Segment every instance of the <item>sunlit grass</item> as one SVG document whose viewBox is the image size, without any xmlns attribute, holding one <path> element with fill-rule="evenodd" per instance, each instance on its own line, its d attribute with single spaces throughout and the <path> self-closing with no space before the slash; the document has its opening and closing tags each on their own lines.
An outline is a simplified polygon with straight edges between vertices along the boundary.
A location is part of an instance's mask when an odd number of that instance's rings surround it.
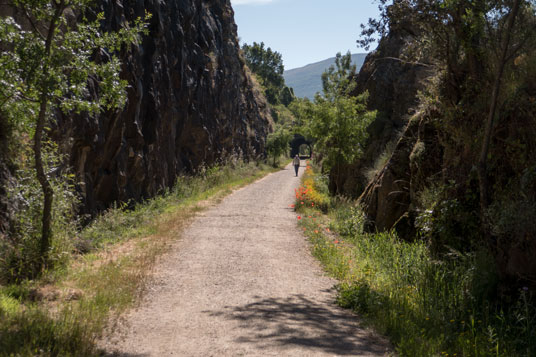
<svg viewBox="0 0 536 357">
<path fill-rule="evenodd" d="M 126 309 L 134 305 L 142 292 L 149 273 L 157 260 L 168 249 L 172 242 L 180 238 L 180 232 L 196 213 L 217 202 L 235 189 L 248 184 L 277 169 L 267 165 L 251 163 L 239 163 L 232 166 L 222 166 L 208 169 L 197 176 L 184 176 L 179 179 L 175 188 L 155 198 L 139 204 L 129 210 L 119 207 L 108 210 L 77 236 L 78 253 L 72 253 L 68 264 L 45 274 L 38 281 L 24 281 L 19 284 L 0 287 L 0 356 L 31 356 L 35 355 L 70 356 L 99 355 L 95 344 L 105 329 L 112 330 L 117 316 Z"/>
<path fill-rule="evenodd" d="M 463 254 L 455 251 L 441 259 L 434 258 L 424 241 L 408 242 L 401 240 L 392 232 L 369 234 L 363 232 L 364 216 L 352 201 L 332 200 L 329 213 L 324 214 L 313 205 L 303 208 L 300 197 L 295 203 L 299 210 L 298 223 L 310 240 L 313 254 L 320 260 L 327 271 L 340 282 L 338 286 L 338 302 L 341 306 L 352 309 L 383 334 L 387 335 L 395 345 L 398 353 L 404 356 L 536 356 L 536 312 L 528 289 L 520 292 L 518 300 L 510 303 L 506 308 L 488 297 L 497 277 L 491 268 L 495 265 L 490 255 L 483 251 Z"/>
</svg>

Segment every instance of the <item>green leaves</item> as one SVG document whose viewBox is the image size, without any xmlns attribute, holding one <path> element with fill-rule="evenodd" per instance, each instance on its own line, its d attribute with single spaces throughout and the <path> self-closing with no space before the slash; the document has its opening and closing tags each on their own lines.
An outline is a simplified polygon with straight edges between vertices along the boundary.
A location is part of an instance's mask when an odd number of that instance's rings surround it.
<svg viewBox="0 0 536 357">
<path fill-rule="evenodd" d="M 350 96 L 351 91 L 356 87 L 352 79 L 355 74 L 355 66 L 351 64 L 351 54 L 342 55 L 337 53 L 335 66 L 331 66 L 322 76 L 323 86 L 323 96 L 317 93 L 309 126 L 311 134 L 315 141 L 317 148 L 326 155 L 325 166 L 331 167 L 345 163 L 350 163 L 357 159 L 362 153 L 364 143 L 368 136 L 366 129 L 375 117 L 377 112 L 367 112 L 366 103 L 368 96 L 367 92 L 355 97 Z"/>
<path fill-rule="evenodd" d="M 269 47 L 265 48 L 263 42 L 259 43 L 254 42 L 253 45 L 243 44 L 242 49 L 247 64 L 251 71 L 257 75 L 264 89 L 265 95 L 269 103 L 275 105 L 281 103 L 287 106 L 295 99 L 292 89 L 286 87 L 283 76 L 284 68 L 281 54 L 273 50 Z"/>
<path fill-rule="evenodd" d="M 286 128 L 282 126 L 278 126 L 274 132 L 268 135 L 266 145 L 266 149 L 269 155 L 273 157 L 274 166 L 278 158 L 287 151 L 289 147 L 289 143 L 291 139 L 291 134 Z"/>
<path fill-rule="evenodd" d="M 117 32 L 102 32 L 101 22 L 105 19 L 103 13 L 97 14 L 95 21 L 87 21 L 83 15 L 82 22 L 68 25 L 67 14 L 71 12 L 83 14 L 91 3 L 87 1 L 69 1 L 68 5 L 64 2 L 33 0 L 20 0 L 13 3 L 25 13 L 28 21 L 33 25 L 24 29 L 11 17 L 0 18 L 0 48 L 6 49 L 0 53 L 0 110 L 14 123 L 25 121 L 32 117 L 35 121 L 36 112 L 23 110 L 22 103 L 31 107 L 40 101 L 41 93 L 45 93 L 48 103 L 66 113 L 78 113 L 82 112 L 97 113 L 103 110 L 122 107 L 125 102 L 127 83 L 119 78 L 121 62 L 117 56 L 122 47 L 138 41 L 140 34 L 147 33 L 147 25 L 140 17 L 130 25 L 126 24 Z M 97 97 L 90 95 L 88 87 L 91 81 L 97 85 Z M 48 55 L 45 50 L 45 38 L 52 37 Z M 61 16 L 54 21 L 53 12 L 60 6 Z M 145 20 L 149 19 L 150 15 L 146 13 Z"/>
</svg>

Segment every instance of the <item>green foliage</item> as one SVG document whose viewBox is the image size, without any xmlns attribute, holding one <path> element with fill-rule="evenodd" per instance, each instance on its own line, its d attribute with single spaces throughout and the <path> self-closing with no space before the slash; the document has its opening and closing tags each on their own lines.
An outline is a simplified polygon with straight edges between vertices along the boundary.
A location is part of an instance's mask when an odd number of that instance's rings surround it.
<svg viewBox="0 0 536 357">
<path fill-rule="evenodd" d="M 355 65 L 351 65 L 351 57 L 350 52 L 343 57 L 339 52 L 336 57 L 335 66 L 331 66 L 322 76 L 324 96 L 316 95 L 309 126 L 311 135 L 315 142 L 317 149 L 325 155 L 325 164 L 328 168 L 352 162 L 362 154 L 363 144 L 368 136 L 366 129 L 370 123 L 375 117 L 376 113 L 367 111 L 366 104 L 368 93 L 364 93 L 355 98 L 350 96 L 350 92 L 354 89 L 355 83 L 351 82 L 351 78 L 355 73 Z"/>
<path fill-rule="evenodd" d="M 453 249 L 457 251 L 468 251 L 478 249 L 480 233 L 479 227 L 480 221 L 478 213 L 474 208 L 478 206 L 478 197 L 477 193 L 468 189 L 463 196 L 455 192 L 455 188 L 453 184 L 444 186 L 432 185 L 422 190 L 419 195 L 418 202 L 419 207 L 415 223 L 421 237 L 430 243 L 430 246 L 434 253 L 447 253 Z"/>
<path fill-rule="evenodd" d="M 304 173 L 302 177 L 302 184 L 295 191 L 295 210 L 300 213 L 310 207 L 315 207 L 327 213 L 331 202 L 330 201 L 329 192 L 327 188 L 327 177 L 323 175 L 319 175 L 310 164 L 310 160 L 307 160 L 307 165 Z"/>
<path fill-rule="evenodd" d="M 260 80 L 261 84 L 264 89 L 265 95 L 269 103 L 273 105 L 281 104 L 288 106 L 295 98 L 292 88 L 288 88 L 285 84 L 283 74 L 284 68 L 281 54 L 276 51 L 273 51 L 270 47 L 266 48 L 263 42 L 259 43 L 254 42 L 253 45 L 243 44 L 242 49 L 247 65 L 251 70 Z"/>
<path fill-rule="evenodd" d="M 280 101 L 283 105 L 288 107 L 292 102 L 295 98 L 295 96 L 292 88 L 286 86 L 281 90 L 280 95 Z"/>
<path fill-rule="evenodd" d="M 273 159 L 273 165 L 275 168 L 277 159 L 282 155 L 288 153 L 289 149 L 289 143 L 292 137 L 290 133 L 285 127 L 281 126 L 277 126 L 275 131 L 269 134 L 267 138 L 266 145 L 266 149 L 268 153 Z"/>
<path fill-rule="evenodd" d="M 394 233 L 364 234 L 356 225 L 361 216 L 353 206 L 345 206 L 350 211 L 342 214 L 343 206 L 339 205 L 331 223 L 322 220 L 315 211 L 310 209 L 301 216 L 311 215 L 315 220 L 303 218 L 299 221 L 311 241 L 313 253 L 333 276 L 340 280 L 337 301 L 341 306 L 352 309 L 382 333 L 388 335 L 401 356 L 459 355 L 478 356 L 496 355 L 513 356 L 534 354 L 536 346 L 531 336 L 536 328 L 536 313 L 533 294 L 526 288 L 520 290 L 512 306 L 506 309 L 504 303 L 492 303 L 489 296 L 495 292 L 498 281 L 497 274 L 489 269 L 493 259 L 488 253 L 482 250 L 472 253 L 451 252 L 448 260 L 438 261 L 423 241 L 409 243 L 398 239 Z M 318 222 L 322 222 L 322 226 L 328 225 L 339 233 L 340 237 L 324 233 Z"/>
<path fill-rule="evenodd" d="M 356 98 L 348 97 L 337 97 L 332 101 L 319 97 L 315 100 L 315 110 L 310 124 L 311 135 L 315 142 L 315 148 L 323 153 L 326 159 L 325 164 L 327 168 L 333 167 L 346 163 L 350 163 L 359 158 L 363 151 L 363 145 L 368 135 L 366 129 L 375 117 L 375 112 L 369 112 L 366 108 L 366 100 L 368 95 L 365 93 Z"/>
<path fill-rule="evenodd" d="M 126 81 L 120 79 L 120 63 L 117 54 L 122 47 L 137 41 L 139 34 L 146 31 L 146 24 L 138 18 L 131 28 L 125 27 L 116 32 L 106 33 L 101 30 L 101 23 L 104 19 L 104 14 L 97 14 L 93 22 L 86 19 L 93 2 L 85 0 L 36 2 L 32 0 L 16 0 L 12 4 L 24 18 L 26 30 L 10 16 L 0 18 L 0 48 L 6 49 L 0 53 L 0 113 L 23 133 L 33 136 L 34 166 L 37 179 L 42 189 L 42 212 L 39 251 L 35 273 L 49 264 L 51 242 L 54 232 L 53 223 L 54 195 L 53 178 L 45 168 L 48 164 L 43 156 L 43 143 L 50 119 L 60 111 L 67 115 L 83 112 L 95 114 L 105 110 L 120 108 L 125 102 Z M 79 14 L 79 21 L 68 21 L 67 14 Z"/>
<path fill-rule="evenodd" d="M 0 17 L 0 43 L 2 47 L 11 49 L 0 54 L 0 109 L 12 121 L 30 133 L 35 123 L 42 94 L 46 92 L 46 101 L 64 113 L 81 112 L 95 113 L 108 109 L 120 107 L 124 104 L 126 82 L 119 77 L 121 63 L 116 55 L 123 45 L 136 42 L 140 33 L 145 31 L 146 26 L 140 18 L 129 28 L 125 27 L 114 33 L 104 33 L 100 27 L 105 15 L 100 12 L 92 22 L 83 15 L 83 21 L 76 24 L 68 23 L 65 15 L 61 15 L 55 20 L 55 11 L 60 7 L 65 11 L 86 12 L 91 3 L 83 0 L 66 3 L 19 1 L 15 2 L 15 6 L 28 12 L 28 20 L 36 24 L 30 31 L 24 29 L 11 17 Z M 98 85 L 98 97 L 90 97 L 88 84 L 93 79 Z M 46 31 L 50 31 L 52 39 L 48 54 L 46 46 Z M 44 27 L 38 31 L 39 25 Z"/>
<path fill-rule="evenodd" d="M 202 166 L 196 175 L 183 175 L 178 177 L 176 183 L 172 189 L 165 193 L 135 205 L 129 209 L 128 204 L 118 205 L 107 210 L 79 233 L 77 241 L 78 252 L 85 253 L 90 252 L 112 243 L 116 243 L 124 239 L 151 234 L 155 232 L 157 222 L 155 218 L 162 214 L 171 210 L 176 206 L 186 203 L 190 200 L 199 200 L 212 195 L 214 190 L 219 189 L 223 186 L 236 183 L 241 180 L 246 180 L 267 171 L 267 166 L 253 162 L 246 163 L 241 160 L 228 159 L 228 161 L 209 167 Z"/>
<path fill-rule="evenodd" d="M 19 282 L 25 279 L 35 276 L 39 273 L 42 258 L 39 249 L 43 194 L 33 168 L 33 160 L 29 159 L 29 162 L 20 163 L 16 173 L 17 185 L 9 188 L 8 196 L 13 202 L 17 202 L 17 209 L 9 239 L 0 240 L 0 282 Z M 53 203 L 52 209 L 54 218 L 52 227 L 53 235 L 49 256 L 50 268 L 59 268 L 65 265 L 68 255 L 73 248 L 72 237 L 76 235 L 78 224 L 75 210 L 79 201 L 74 189 L 74 176 L 62 168 L 66 159 L 59 153 L 58 149 L 54 143 L 48 142 L 43 149 L 47 172 L 59 172 L 51 177 L 51 184 L 56 198 Z M 31 154 L 27 148 L 26 157 L 31 158 Z"/>
<path fill-rule="evenodd" d="M 332 228 L 342 236 L 345 237 L 352 237 L 363 233 L 366 222 L 366 217 L 361 209 L 342 197 L 335 199 L 336 203 L 332 205 L 332 209 L 331 211 L 335 218 Z"/>
<path fill-rule="evenodd" d="M 287 107 L 282 104 L 276 105 L 271 105 L 271 113 L 274 120 L 277 126 L 283 126 L 288 129 L 294 126 L 295 118 L 292 112 Z"/>
<path fill-rule="evenodd" d="M 184 222 L 199 210 L 198 203 L 209 198 L 220 197 L 234 189 L 251 182 L 274 170 L 266 165 L 253 162 L 245 163 L 237 158 L 214 166 L 202 168 L 197 176 L 181 176 L 173 189 L 162 195 L 137 205 L 131 209 L 120 207 L 113 208 L 104 213 L 88 226 L 78 232 L 76 246 L 84 245 L 86 254 L 81 255 L 82 251 L 63 250 L 63 256 L 77 259 L 60 274 L 50 274 L 34 281 L 25 280 L 17 284 L 0 286 L 0 355 L 31 356 L 37 355 L 50 356 L 100 356 L 96 342 L 106 325 L 114 322 L 116 316 L 134 303 L 158 255 L 167 250 L 172 239 L 178 238 L 175 231 L 165 240 L 158 237 L 162 230 L 159 226 L 168 220 L 175 222 Z M 54 290 L 60 296 L 53 302 L 34 300 L 37 292 L 43 285 Z M 65 295 L 65 291 L 74 288 L 80 293 L 72 299 Z M 158 232 L 149 239 L 142 238 Z M 120 245 L 128 240 L 128 244 Z"/>
<path fill-rule="evenodd" d="M 284 83 L 284 79 L 283 76 L 284 68 L 281 54 L 276 51 L 273 51 L 270 47 L 266 48 L 263 42 L 259 43 L 254 42 L 253 45 L 243 44 L 242 49 L 243 53 L 249 68 L 262 79 L 264 85 L 269 86 L 282 87 Z"/>
<path fill-rule="evenodd" d="M 298 133 L 309 139 L 311 138 L 311 134 L 310 121 L 314 114 L 315 104 L 305 97 L 305 99 L 297 98 L 287 107 L 292 113 L 294 117 L 293 128 L 293 133 Z"/>
<path fill-rule="evenodd" d="M 365 216 L 354 202 L 343 198 L 333 199 L 327 215 L 321 215 L 316 206 L 300 210 L 299 223 L 311 242 L 313 254 L 319 259 L 330 274 L 339 280 L 337 301 L 341 306 L 353 309 L 367 322 L 389 337 L 401 356 L 463 355 L 468 356 L 530 356 L 536 354 L 536 343 L 532 337 L 536 330 L 536 311 L 534 290 L 524 286 L 505 300 L 497 299 L 498 272 L 493 269 L 494 259 L 486 249 L 478 249 L 468 252 L 461 252 L 451 248 L 439 261 L 432 249 L 424 239 L 411 242 L 400 240 L 394 232 L 364 233 Z M 432 187 L 429 192 L 421 197 L 421 205 L 431 207 L 443 192 L 444 188 Z M 313 180 L 314 169 L 306 179 Z"/>
</svg>

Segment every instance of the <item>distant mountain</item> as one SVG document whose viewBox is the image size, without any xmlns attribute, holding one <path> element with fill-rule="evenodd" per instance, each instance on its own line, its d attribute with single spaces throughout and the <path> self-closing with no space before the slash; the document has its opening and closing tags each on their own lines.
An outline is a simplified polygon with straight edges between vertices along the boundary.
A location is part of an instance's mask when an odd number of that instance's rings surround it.
<svg viewBox="0 0 536 357">
<path fill-rule="evenodd" d="M 293 88 L 294 92 L 297 97 L 306 97 L 312 100 L 316 92 L 321 92 L 322 90 L 321 76 L 323 72 L 336 62 L 334 57 L 328 59 L 301 67 L 285 71 L 283 75 L 285 79 L 286 85 Z M 361 53 L 357 54 L 352 54 L 352 61 L 356 66 L 358 72 L 362 65 L 367 54 L 365 53 Z"/>
</svg>

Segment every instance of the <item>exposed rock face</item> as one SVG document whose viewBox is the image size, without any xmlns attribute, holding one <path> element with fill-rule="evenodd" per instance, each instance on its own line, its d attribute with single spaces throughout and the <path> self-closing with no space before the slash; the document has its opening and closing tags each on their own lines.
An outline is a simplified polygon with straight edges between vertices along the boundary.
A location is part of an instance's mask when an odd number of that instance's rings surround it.
<svg viewBox="0 0 536 357">
<path fill-rule="evenodd" d="M 95 212 L 105 208 L 115 201 L 139 200 L 154 195 L 166 187 L 171 187 L 181 172 L 191 172 L 203 164 L 210 164 L 234 154 L 250 159 L 263 154 L 265 138 L 271 127 L 271 118 L 262 94 L 255 89 L 240 57 L 233 11 L 229 0 L 179 0 L 169 1 L 143 0 L 135 2 L 120 0 L 100 0 L 97 11 L 104 11 L 106 19 L 104 26 L 107 30 L 117 30 L 121 25 L 143 16 L 145 11 L 151 12 L 150 32 L 138 46 L 132 46 L 132 51 L 123 53 L 123 77 L 129 82 L 128 103 L 121 113 L 110 113 L 97 117 L 60 118 L 54 132 L 66 151 L 70 152 L 71 164 L 80 180 L 84 201 L 84 212 Z"/>
<path fill-rule="evenodd" d="M 357 83 L 355 94 L 359 94 L 365 91 L 369 92 L 368 109 L 378 111 L 376 120 L 369 126 L 368 131 L 370 136 L 365 148 L 363 157 L 352 165 L 340 169 L 341 174 L 337 177 L 332 174 L 331 181 L 331 190 L 357 197 L 361 194 L 368 182 L 364 175 L 364 171 L 373 166 L 375 161 L 385 149 L 388 143 L 398 139 L 405 129 L 411 115 L 415 113 L 415 108 L 417 104 L 417 92 L 423 89 L 426 79 L 433 74 L 432 68 L 424 64 L 409 63 L 404 61 L 400 58 L 405 47 L 414 37 L 412 30 L 403 26 L 391 30 L 387 37 L 381 40 L 377 49 L 368 55 L 356 79 Z"/>
<path fill-rule="evenodd" d="M 441 179 L 441 174 L 443 151 L 437 140 L 437 132 L 431 123 L 430 116 L 436 113 L 417 113 L 410 121 L 406 127 L 391 156 L 385 165 L 369 183 L 360 197 L 359 201 L 367 217 L 377 230 L 383 231 L 395 228 L 401 237 L 412 238 L 415 234 L 413 221 L 415 213 L 414 206 L 420 192 L 427 186 L 429 178 L 435 175 Z"/>
</svg>

